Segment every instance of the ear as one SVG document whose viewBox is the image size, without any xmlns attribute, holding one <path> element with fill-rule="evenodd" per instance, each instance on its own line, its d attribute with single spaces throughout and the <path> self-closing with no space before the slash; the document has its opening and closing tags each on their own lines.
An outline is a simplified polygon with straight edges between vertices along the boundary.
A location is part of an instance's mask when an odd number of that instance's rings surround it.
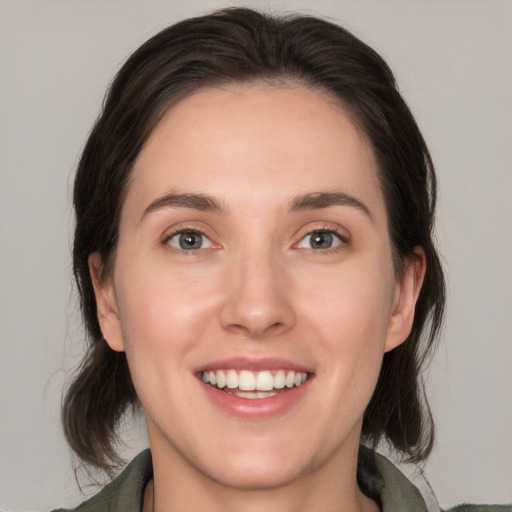
<svg viewBox="0 0 512 512">
<path fill-rule="evenodd" d="M 124 342 L 122 334 L 121 325 L 112 279 L 102 277 L 103 262 L 99 253 L 92 253 L 88 259 L 89 269 L 94 289 L 97 308 L 98 319 L 102 333 L 110 348 L 116 351 L 124 351 Z"/>
<path fill-rule="evenodd" d="M 411 331 L 413 323 L 416 303 L 424 280 L 426 268 L 426 261 L 423 249 L 419 245 L 413 249 L 412 255 L 408 256 L 405 262 L 405 272 L 400 281 L 396 283 L 395 293 L 393 303 L 388 329 L 385 347 L 385 351 L 387 352 L 395 348 L 405 341 Z"/>
</svg>

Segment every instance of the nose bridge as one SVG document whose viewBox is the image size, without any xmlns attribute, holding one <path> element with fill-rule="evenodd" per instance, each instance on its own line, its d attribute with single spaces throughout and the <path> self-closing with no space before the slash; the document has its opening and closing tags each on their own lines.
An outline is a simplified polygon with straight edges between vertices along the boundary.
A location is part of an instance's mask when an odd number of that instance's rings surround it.
<svg viewBox="0 0 512 512">
<path fill-rule="evenodd" d="M 269 240 L 256 243 L 253 239 L 253 243 L 244 244 L 233 256 L 227 276 L 228 281 L 226 285 L 229 293 L 222 311 L 222 323 L 228 329 L 243 333 L 253 338 L 261 338 L 273 333 L 282 332 L 290 328 L 294 321 L 293 307 L 289 300 L 287 291 L 285 265 L 279 253 Z"/>
</svg>

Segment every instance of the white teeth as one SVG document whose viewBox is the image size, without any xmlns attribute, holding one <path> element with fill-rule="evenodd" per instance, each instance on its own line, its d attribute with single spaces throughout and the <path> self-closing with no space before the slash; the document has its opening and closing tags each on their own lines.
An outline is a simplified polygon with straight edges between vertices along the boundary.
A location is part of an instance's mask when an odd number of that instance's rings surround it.
<svg viewBox="0 0 512 512">
<path fill-rule="evenodd" d="M 256 393 L 256 397 L 259 398 L 265 398 L 277 395 L 277 393 L 269 391 L 260 391 Z"/>
<path fill-rule="evenodd" d="M 271 397 L 276 395 L 278 394 L 274 392 L 260 391 L 255 393 L 251 392 L 241 391 L 229 391 L 231 392 L 229 393 L 242 398 L 253 399 L 258 399 Z"/>
<path fill-rule="evenodd" d="M 246 370 L 242 370 L 239 376 L 239 380 L 238 389 L 245 391 L 252 391 L 256 389 L 256 378 L 252 372 Z"/>
<path fill-rule="evenodd" d="M 226 385 L 227 380 L 226 379 L 226 375 L 223 371 L 219 370 L 216 373 L 216 383 L 217 387 L 221 389 L 225 387 Z"/>
<path fill-rule="evenodd" d="M 273 375 L 271 371 L 252 372 L 247 370 L 242 370 L 239 372 L 233 369 L 227 370 L 206 371 L 201 373 L 201 378 L 204 382 L 220 389 L 227 388 L 230 390 L 238 389 L 237 396 L 249 397 L 244 395 L 250 394 L 250 398 L 268 398 L 270 390 L 297 387 L 305 383 L 308 377 L 308 373 L 302 372 L 279 370 Z M 258 390 L 258 394 L 253 392 Z M 277 393 L 269 395 L 272 396 Z"/>
<path fill-rule="evenodd" d="M 274 379 L 269 371 L 258 372 L 256 379 L 256 389 L 263 391 L 271 391 L 274 387 Z"/>
<path fill-rule="evenodd" d="M 285 375 L 283 370 L 279 370 L 274 377 L 274 388 L 277 389 L 281 389 L 285 387 Z M 307 379 L 307 373 L 306 375 L 305 373 L 306 377 Z"/>
<path fill-rule="evenodd" d="M 228 370 L 226 377 L 226 386 L 231 389 L 238 388 L 238 375 L 235 370 Z"/>
</svg>

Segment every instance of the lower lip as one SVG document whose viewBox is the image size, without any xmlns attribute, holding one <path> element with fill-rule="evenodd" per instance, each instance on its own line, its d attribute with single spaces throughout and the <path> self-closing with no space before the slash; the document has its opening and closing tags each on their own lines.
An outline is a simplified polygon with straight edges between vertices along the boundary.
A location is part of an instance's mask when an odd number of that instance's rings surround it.
<svg viewBox="0 0 512 512">
<path fill-rule="evenodd" d="M 252 420 L 261 420 L 268 419 L 279 416 L 290 410 L 295 405 L 305 396 L 311 380 L 311 376 L 304 384 L 281 392 L 274 396 L 260 399 L 249 399 L 236 396 L 204 383 L 198 380 L 205 392 L 209 400 L 217 407 L 227 414 L 243 419 Z"/>
</svg>

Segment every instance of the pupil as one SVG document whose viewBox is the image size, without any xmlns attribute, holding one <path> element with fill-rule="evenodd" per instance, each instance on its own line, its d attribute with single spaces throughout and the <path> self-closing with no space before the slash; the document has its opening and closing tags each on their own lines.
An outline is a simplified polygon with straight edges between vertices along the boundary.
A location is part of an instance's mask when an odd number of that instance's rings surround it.
<svg viewBox="0 0 512 512">
<path fill-rule="evenodd" d="M 180 240 L 180 247 L 184 249 L 196 249 L 201 247 L 201 236 L 193 233 L 186 233 L 181 235 Z"/>
<path fill-rule="evenodd" d="M 331 247 L 332 243 L 332 234 L 325 232 L 323 233 L 319 233 L 315 234 L 312 238 L 312 244 L 313 248 L 327 248 Z"/>
</svg>

